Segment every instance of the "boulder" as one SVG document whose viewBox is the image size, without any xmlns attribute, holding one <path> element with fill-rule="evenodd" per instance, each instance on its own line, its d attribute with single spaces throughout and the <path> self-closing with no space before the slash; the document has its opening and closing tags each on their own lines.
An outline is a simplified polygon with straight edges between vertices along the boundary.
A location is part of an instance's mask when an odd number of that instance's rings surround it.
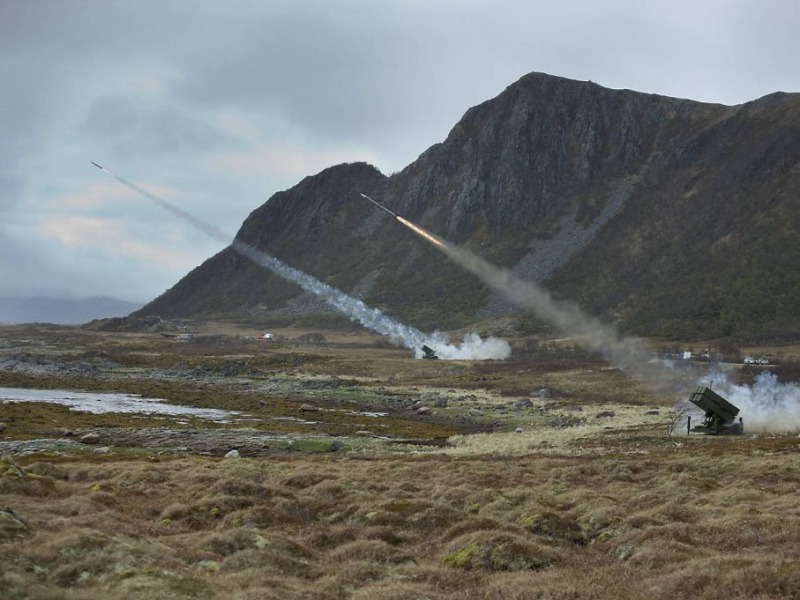
<svg viewBox="0 0 800 600">
<path fill-rule="evenodd" d="M 101 439 L 99 434 L 94 432 L 90 432 L 80 437 L 79 441 L 83 444 L 88 444 L 90 445 L 99 443 Z"/>
</svg>

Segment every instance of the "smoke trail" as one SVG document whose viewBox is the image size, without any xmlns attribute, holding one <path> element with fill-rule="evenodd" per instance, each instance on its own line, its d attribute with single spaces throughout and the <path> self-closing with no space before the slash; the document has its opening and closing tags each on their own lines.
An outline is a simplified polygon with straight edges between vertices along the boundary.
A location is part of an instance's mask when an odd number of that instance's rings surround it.
<svg viewBox="0 0 800 600">
<path fill-rule="evenodd" d="M 670 364 L 653 360 L 654 352 L 644 340 L 634 337 L 621 337 L 615 329 L 584 313 L 574 304 L 555 301 L 547 291 L 534 283 L 522 281 L 512 272 L 497 267 L 466 250 L 455 246 L 397 215 L 399 221 L 440 249 L 456 263 L 473 273 L 493 289 L 518 306 L 531 311 L 554 326 L 563 333 L 573 338 L 585 348 L 598 352 L 617 367 L 636 377 L 655 390 L 684 395 L 680 406 L 697 409 L 684 398 L 695 385 L 709 385 L 709 379 L 716 390 L 738 407 L 748 430 L 785 431 L 800 428 L 800 386 L 793 384 L 781 384 L 776 376 L 766 371 L 758 375 L 753 386 L 732 384 L 724 374 L 708 373 L 698 383 L 695 369 L 673 370 Z"/>
<path fill-rule="evenodd" d="M 598 353 L 618 368 L 659 389 L 671 388 L 676 392 L 686 392 L 694 385 L 691 379 L 666 372 L 662 366 L 653 360 L 655 353 L 643 339 L 634 337 L 623 337 L 612 327 L 585 313 L 574 303 L 556 302 L 547 290 L 532 282 L 523 281 L 511 271 L 497 267 L 484 259 L 450 243 L 402 217 L 396 216 L 397 220 L 444 252 L 449 258 L 478 277 L 488 286 L 514 304 L 535 314 L 553 326 L 561 333 L 575 339 L 584 348 Z"/>
<path fill-rule="evenodd" d="M 401 323 L 387 316 L 377 309 L 371 308 L 359 300 L 299 270 L 289 266 L 278 259 L 250 245 L 235 239 L 230 247 L 257 264 L 298 285 L 304 290 L 324 299 L 327 303 L 354 321 L 375 332 L 388 337 L 392 343 L 414 350 L 416 358 L 422 358 L 421 345 L 427 345 L 435 349 L 441 359 L 506 359 L 511 351 L 507 342 L 491 337 L 484 340 L 476 334 L 468 334 L 460 347 L 449 343 L 443 334 L 436 332 L 432 335 L 427 335 L 412 327 Z M 177 207 L 165 200 L 120 177 L 101 166 L 93 163 L 101 170 L 132 190 L 149 199 L 215 240 L 228 244 L 230 237 L 214 226 Z"/>
</svg>

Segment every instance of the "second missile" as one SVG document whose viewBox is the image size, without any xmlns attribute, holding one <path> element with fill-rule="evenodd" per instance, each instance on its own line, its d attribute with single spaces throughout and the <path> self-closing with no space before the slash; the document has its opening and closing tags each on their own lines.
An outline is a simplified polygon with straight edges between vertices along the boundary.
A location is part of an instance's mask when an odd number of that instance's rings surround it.
<svg viewBox="0 0 800 600">
<path fill-rule="evenodd" d="M 398 215 L 386 207 L 370 197 L 360 192 L 360 195 L 378 207 L 392 215 L 393 217 L 397 218 Z"/>
</svg>

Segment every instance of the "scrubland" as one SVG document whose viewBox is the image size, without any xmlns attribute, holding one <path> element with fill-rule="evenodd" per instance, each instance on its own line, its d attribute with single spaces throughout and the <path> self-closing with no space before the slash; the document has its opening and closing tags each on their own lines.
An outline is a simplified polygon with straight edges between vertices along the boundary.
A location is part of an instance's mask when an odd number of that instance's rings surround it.
<svg viewBox="0 0 800 600">
<path fill-rule="evenodd" d="M 368 458 L 284 457 L 233 460 L 201 458 L 162 459 L 80 458 L 25 459 L 15 466 L 5 459 L 0 483 L 2 580 L 5 598 L 442 598 L 574 598 L 665 599 L 792 598 L 800 593 L 800 514 L 796 496 L 800 475 L 800 443 L 727 448 L 721 445 L 666 449 L 645 455 L 482 457 L 455 459 L 443 456 Z"/>
<path fill-rule="evenodd" d="M 150 340 L 103 340 L 90 337 L 63 350 L 72 360 L 90 360 L 88 341 L 99 343 L 91 352 L 116 365 L 91 376 L 3 372 L 0 385 L 77 385 L 130 390 L 155 384 L 142 373 L 168 369 L 161 387 L 179 401 L 181 384 L 192 390 L 188 403 L 211 404 L 215 389 L 224 403 L 269 415 L 272 400 L 289 415 L 305 400 L 332 412 L 342 398 L 372 408 L 378 396 L 448 399 L 448 404 L 423 417 L 406 407 L 391 409 L 384 435 L 361 439 L 348 433 L 361 421 L 330 420 L 342 447 L 227 458 L 140 447 L 52 449 L 0 457 L 0 596 L 11 599 L 154 598 L 243 599 L 550 599 L 759 600 L 800 597 L 800 439 L 795 432 L 712 437 L 668 436 L 672 402 L 648 395 L 617 372 L 584 356 L 521 357 L 505 363 L 463 364 L 410 360 L 369 340 L 317 348 L 217 351 Z M 20 439 L 63 425 L 106 433 L 129 422 L 38 411 L 33 422 L 20 412 L 0 437 Z M 204 364 L 223 368 L 232 356 L 261 366 L 261 377 L 250 371 L 189 381 L 168 377 Z M 389 444 L 392 435 L 428 437 L 448 430 L 446 445 Z M 513 408 L 524 394 L 531 406 Z M 110 351 L 124 342 L 127 351 Z"/>
</svg>

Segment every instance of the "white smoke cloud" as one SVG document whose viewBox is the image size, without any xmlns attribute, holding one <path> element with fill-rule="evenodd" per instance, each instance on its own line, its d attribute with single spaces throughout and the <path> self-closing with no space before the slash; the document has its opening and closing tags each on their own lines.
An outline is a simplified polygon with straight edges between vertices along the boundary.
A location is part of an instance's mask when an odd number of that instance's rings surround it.
<svg viewBox="0 0 800 600">
<path fill-rule="evenodd" d="M 511 348 L 507 341 L 494 337 L 483 339 L 476 333 L 469 333 L 464 336 L 461 345 L 451 344 L 445 335 L 438 331 L 427 337 L 424 343 L 435 350 L 439 358 L 447 360 L 504 360 L 511 355 Z M 415 356 L 420 359 L 423 353 L 418 346 L 415 350 Z"/>
<path fill-rule="evenodd" d="M 796 384 L 779 382 L 778 377 L 765 370 L 757 376 L 752 386 L 734 384 L 724 375 L 716 375 L 713 380 L 713 389 L 741 410 L 739 416 L 743 418 L 745 431 L 754 431 L 784 432 L 800 429 L 800 386 Z"/>
</svg>

